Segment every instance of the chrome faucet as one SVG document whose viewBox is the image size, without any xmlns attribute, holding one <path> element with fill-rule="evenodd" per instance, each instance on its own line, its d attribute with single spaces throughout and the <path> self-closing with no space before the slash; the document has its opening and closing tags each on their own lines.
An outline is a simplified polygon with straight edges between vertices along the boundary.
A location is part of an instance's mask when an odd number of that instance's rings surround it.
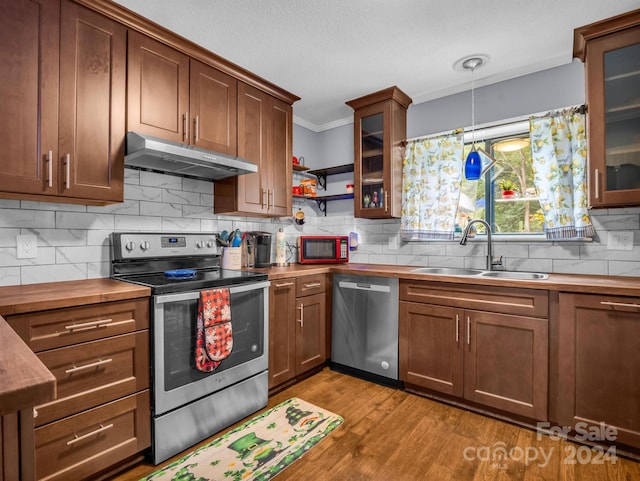
<svg viewBox="0 0 640 481">
<path fill-rule="evenodd" d="M 487 247 L 486 266 L 486 270 L 492 271 L 494 265 L 502 265 L 502 257 L 500 257 L 495 263 L 493 259 L 492 244 L 492 230 L 490 226 L 487 222 L 482 219 L 471 219 L 464 229 L 460 242 L 460 245 L 466 245 L 469 233 L 472 225 L 476 223 L 480 223 L 485 226 L 487 234 Z"/>
</svg>

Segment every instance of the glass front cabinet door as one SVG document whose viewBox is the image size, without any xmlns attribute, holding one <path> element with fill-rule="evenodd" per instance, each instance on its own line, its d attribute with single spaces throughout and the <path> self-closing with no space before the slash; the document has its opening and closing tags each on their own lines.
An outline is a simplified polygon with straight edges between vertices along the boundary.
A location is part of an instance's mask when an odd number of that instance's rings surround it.
<svg viewBox="0 0 640 481">
<path fill-rule="evenodd" d="M 574 56 L 585 61 L 586 75 L 586 91 L 588 111 L 589 200 L 592 207 L 608 207 L 640 205 L 640 9 L 576 29 L 574 36 Z"/>
<path fill-rule="evenodd" d="M 346 103 L 354 109 L 354 217 L 378 219 L 385 218 L 399 218 L 401 211 L 402 174 L 402 164 L 404 153 L 404 143 L 406 136 L 406 111 L 412 100 L 395 86 L 348 102 Z"/>
</svg>

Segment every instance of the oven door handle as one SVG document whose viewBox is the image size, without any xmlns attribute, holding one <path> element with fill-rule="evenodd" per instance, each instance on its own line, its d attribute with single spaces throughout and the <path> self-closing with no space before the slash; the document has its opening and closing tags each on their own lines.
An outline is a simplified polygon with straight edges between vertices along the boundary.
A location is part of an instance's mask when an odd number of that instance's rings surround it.
<svg viewBox="0 0 640 481">
<path fill-rule="evenodd" d="M 195 291 L 191 291 L 180 293 L 168 294 L 155 296 L 154 300 L 155 304 L 162 304 L 170 302 L 177 302 L 191 300 L 197 300 L 200 296 L 200 290 Z M 269 281 L 264 281 L 255 283 L 239 284 L 231 286 L 220 286 L 216 288 L 228 287 L 231 295 L 233 294 L 257 290 L 267 288 L 271 285 Z"/>
</svg>

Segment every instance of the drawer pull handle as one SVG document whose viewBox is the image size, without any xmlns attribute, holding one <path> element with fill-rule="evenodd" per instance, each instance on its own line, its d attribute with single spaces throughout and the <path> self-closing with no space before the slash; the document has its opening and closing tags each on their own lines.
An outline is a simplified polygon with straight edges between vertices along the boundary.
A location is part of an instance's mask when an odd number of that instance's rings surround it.
<svg viewBox="0 0 640 481">
<path fill-rule="evenodd" d="M 611 306 L 626 307 L 636 308 L 640 308 L 640 304 L 630 303 L 625 303 L 606 301 L 599 302 L 603 305 Z"/>
<path fill-rule="evenodd" d="M 304 326 L 304 304 L 299 304 L 301 305 L 297 308 L 300 310 L 300 318 L 298 321 L 300 324 L 302 329 Z"/>
<path fill-rule="evenodd" d="M 313 288 L 320 287 L 322 284 L 318 282 L 315 283 L 305 284 L 305 288 Z"/>
<path fill-rule="evenodd" d="M 87 438 L 105 431 L 114 427 L 113 423 L 104 426 L 101 423 L 99 428 L 89 433 L 85 434 L 81 436 L 77 436 L 77 434 L 74 434 L 74 439 L 72 439 L 66 443 L 69 446 L 81 441 Z"/>
<path fill-rule="evenodd" d="M 471 335 L 470 322 L 470 318 L 471 317 L 467 316 L 467 345 L 470 345 Z"/>
<path fill-rule="evenodd" d="M 287 283 L 276 284 L 275 287 L 278 288 L 284 287 L 291 286 L 295 283 L 292 282 L 285 282 Z"/>
<path fill-rule="evenodd" d="M 90 329 L 94 329 L 102 327 L 107 324 L 113 322 L 113 319 L 102 319 L 100 320 L 83 323 L 65 326 L 65 330 L 70 331 L 77 331 Z"/>
<path fill-rule="evenodd" d="M 456 343 L 459 343 L 459 314 L 456 314 Z"/>
<path fill-rule="evenodd" d="M 48 150 L 47 160 L 48 176 L 47 183 L 48 187 L 52 187 L 53 183 L 53 178 L 52 180 L 53 172 L 53 166 L 52 168 L 53 160 L 53 154 L 52 150 Z"/>
<path fill-rule="evenodd" d="M 110 359 L 101 360 L 88 364 L 80 366 L 75 366 L 72 368 L 65 370 L 65 373 L 68 374 L 100 366 L 107 364 L 111 362 L 112 362 L 112 358 L 108 358 Z"/>
</svg>

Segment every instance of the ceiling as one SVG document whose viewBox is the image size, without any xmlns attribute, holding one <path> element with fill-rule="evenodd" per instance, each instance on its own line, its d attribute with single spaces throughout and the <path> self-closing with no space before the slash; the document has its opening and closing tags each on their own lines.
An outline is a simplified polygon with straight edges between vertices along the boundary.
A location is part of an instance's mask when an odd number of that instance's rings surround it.
<svg viewBox="0 0 640 481">
<path fill-rule="evenodd" d="M 345 105 L 347 101 L 396 84 L 413 99 L 414 104 L 468 90 L 471 78 L 469 73 L 454 70 L 453 65 L 458 60 L 473 54 L 489 55 L 489 62 L 474 73 L 476 87 L 493 83 L 572 62 L 573 28 L 639 8 L 639 0 L 458 0 L 454 2 L 425 0 L 116 0 L 122 5 L 301 97 L 294 105 L 294 122 L 315 131 L 321 131 L 349 122 L 353 111 Z"/>
</svg>

